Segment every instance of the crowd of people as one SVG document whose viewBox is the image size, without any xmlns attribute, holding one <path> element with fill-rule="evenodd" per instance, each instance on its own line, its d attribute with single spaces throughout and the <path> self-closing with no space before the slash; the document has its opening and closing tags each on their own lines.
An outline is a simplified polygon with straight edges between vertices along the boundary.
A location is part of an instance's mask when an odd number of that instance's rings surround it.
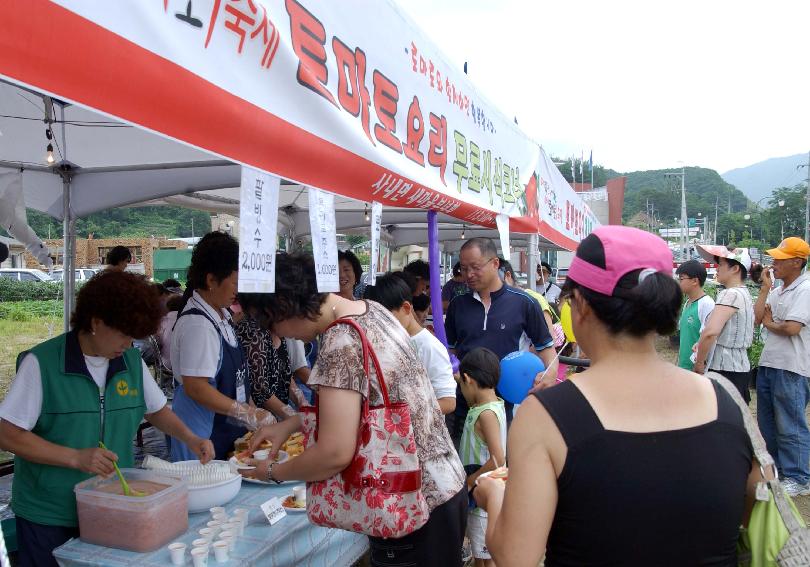
<svg viewBox="0 0 810 567">
<path fill-rule="evenodd" d="M 320 293 L 311 255 L 278 253 L 274 294 L 238 294 L 238 242 L 223 232 L 208 233 L 194 248 L 184 290 L 176 279 L 157 284 L 123 270 L 132 256 L 120 250 L 78 293 L 72 331 L 37 346 L 22 356 L 14 382 L 0 409 L 0 445 L 17 456 L 12 507 L 17 517 L 21 565 L 55 565 L 50 551 L 77 533 L 73 485 L 92 474 L 111 474 L 113 463 L 132 465 L 132 439 L 143 418 L 166 433 L 172 460 L 225 458 L 246 431 L 254 431 L 252 447 L 268 439 L 276 449 L 305 424 L 300 410 L 317 398 L 319 435 L 300 456 L 287 462 L 257 461 L 244 474 L 268 481 L 324 481 L 345 470 L 354 460 L 364 403 L 378 407 L 386 397 L 407 404 L 428 517 L 405 537 L 369 537 L 372 565 L 461 565 L 468 548 L 477 565 L 573 565 L 606 564 L 659 565 L 736 565 L 736 540 L 754 500 L 749 487 L 761 477 L 739 410 L 727 392 L 702 374 L 710 370 L 726 376 L 749 402 L 751 370 L 747 353 L 758 327 L 766 337 L 756 378 L 759 425 L 790 495 L 810 494 L 810 434 L 804 413 L 810 394 L 810 279 L 804 271 L 810 250 L 801 238 L 788 238 L 771 251 L 772 270 L 754 266 L 746 250 L 702 245 L 700 255 L 718 265 L 716 300 L 705 293 L 707 274 L 701 261 L 683 262 L 673 278 L 671 251 L 662 239 L 631 227 L 600 227 L 580 243 L 563 287 L 558 286 L 547 262 L 537 266 L 536 291 L 520 288 L 516 271 L 487 237 L 466 240 L 440 294 L 445 313 L 431 313 L 435 325 L 444 324 L 448 344 L 441 343 L 430 327 L 430 266 L 420 259 L 367 284 L 359 259 L 350 251 L 339 252 L 339 293 Z M 543 362 L 518 410 L 500 395 L 503 361 L 519 352 L 535 355 Z M 569 310 L 573 332 L 591 367 L 567 378 L 556 363 L 564 340 L 558 317 L 562 306 Z M 152 336 L 153 366 L 170 376 L 169 403 L 132 342 Z M 656 353 L 655 338 L 679 330 L 678 365 L 668 364 Z M 364 344 L 374 352 L 380 368 L 366 371 Z M 745 282 L 749 276 L 762 284 L 755 303 Z M 109 449 L 95 447 L 101 438 Z"/>
</svg>

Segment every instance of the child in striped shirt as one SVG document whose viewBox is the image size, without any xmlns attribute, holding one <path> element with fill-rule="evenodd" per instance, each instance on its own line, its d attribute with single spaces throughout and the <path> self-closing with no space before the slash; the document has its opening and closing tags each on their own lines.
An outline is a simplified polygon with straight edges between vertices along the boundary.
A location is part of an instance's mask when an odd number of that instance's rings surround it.
<svg viewBox="0 0 810 567">
<path fill-rule="evenodd" d="M 461 362 L 459 369 L 459 382 L 460 388 L 470 408 L 465 421 L 459 449 L 460 457 L 468 475 L 467 482 L 468 490 L 473 490 L 477 479 L 482 474 L 505 464 L 507 425 L 504 403 L 495 392 L 500 376 L 500 361 L 495 353 L 485 348 L 476 348 L 468 353 Z M 480 508 L 476 507 L 470 511 L 467 527 L 467 536 L 470 541 L 476 567 L 490 567 L 495 566 L 485 544 L 487 520 L 486 512 Z"/>
</svg>

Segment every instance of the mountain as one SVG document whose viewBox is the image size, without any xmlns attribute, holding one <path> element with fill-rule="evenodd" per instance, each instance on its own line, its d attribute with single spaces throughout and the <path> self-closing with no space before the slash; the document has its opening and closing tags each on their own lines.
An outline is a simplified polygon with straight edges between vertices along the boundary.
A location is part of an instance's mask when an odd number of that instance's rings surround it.
<svg viewBox="0 0 810 567">
<path fill-rule="evenodd" d="M 655 218 L 659 220 L 665 225 L 674 223 L 676 218 L 680 220 L 681 194 L 680 176 L 665 175 L 682 172 L 678 169 L 640 171 L 624 173 L 627 177 L 624 210 L 625 222 L 638 214 L 647 212 L 648 203 L 652 206 Z M 716 205 L 720 216 L 728 211 L 737 212 L 745 209 L 748 201 L 745 195 L 726 181 L 714 170 L 697 167 L 686 167 L 685 172 L 685 184 L 688 216 L 694 218 L 700 216 L 713 218 Z"/>
<path fill-rule="evenodd" d="M 808 157 L 806 153 L 787 157 L 773 158 L 745 167 L 734 169 L 722 174 L 723 179 L 736 187 L 744 193 L 754 202 L 769 196 L 774 189 L 782 187 L 792 187 L 807 180 L 807 169 L 797 169 L 798 165 L 807 164 Z"/>
</svg>

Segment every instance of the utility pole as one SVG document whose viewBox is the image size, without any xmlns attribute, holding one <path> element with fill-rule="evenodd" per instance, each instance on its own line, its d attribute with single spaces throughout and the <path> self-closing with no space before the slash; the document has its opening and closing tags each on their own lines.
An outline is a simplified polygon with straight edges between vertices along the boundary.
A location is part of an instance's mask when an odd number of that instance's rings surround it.
<svg viewBox="0 0 810 567">
<path fill-rule="evenodd" d="M 681 232 L 680 237 L 681 257 L 682 261 L 686 261 L 688 258 L 687 241 L 688 243 L 688 223 L 685 192 L 685 167 L 682 167 L 682 171 L 679 173 L 664 173 L 665 176 L 681 176 Z"/>
<path fill-rule="evenodd" d="M 807 188 L 805 198 L 805 229 L 804 238 L 805 242 L 810 242 L 810 151 L 808 154 L 808 162 L 809 163 L 797 166 L 797 170 L 806 166 L 808 175 L 807 180 Z"/>
<path fill-rule="evenodd" d="M 719 193 L 716 197 L 715 215 L 714 230 L 714 235 L 715 245 L 717 240 L 718 220 L 719 198 Z"/>
</svg>

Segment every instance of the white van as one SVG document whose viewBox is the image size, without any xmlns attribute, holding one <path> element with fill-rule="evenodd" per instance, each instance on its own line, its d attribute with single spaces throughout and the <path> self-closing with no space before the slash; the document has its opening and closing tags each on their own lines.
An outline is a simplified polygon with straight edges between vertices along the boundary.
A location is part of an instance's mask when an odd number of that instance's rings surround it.
<svg viewBox="0 0 810 567">
<path fill-rule="evenodd" d="M 88 280 L 94 276 L 98 270 L 90 268 L 79 268 L 74 270 L 75 277 L 75 281 L 84 281 Z M 54 269 L 51 275 L 54 281 L 63 281 L 64 274 L 64 270 L 60 268 L 61 269 Z"/>
<path fill-rule="evenodd" d="M 17 281 L 41 281 L 49 282 L 53 280 L 50 275 L 43 271 L 38 269 L 10 268 L 2 268 L 0 271 L 0 277 Z"/>
</svg>

